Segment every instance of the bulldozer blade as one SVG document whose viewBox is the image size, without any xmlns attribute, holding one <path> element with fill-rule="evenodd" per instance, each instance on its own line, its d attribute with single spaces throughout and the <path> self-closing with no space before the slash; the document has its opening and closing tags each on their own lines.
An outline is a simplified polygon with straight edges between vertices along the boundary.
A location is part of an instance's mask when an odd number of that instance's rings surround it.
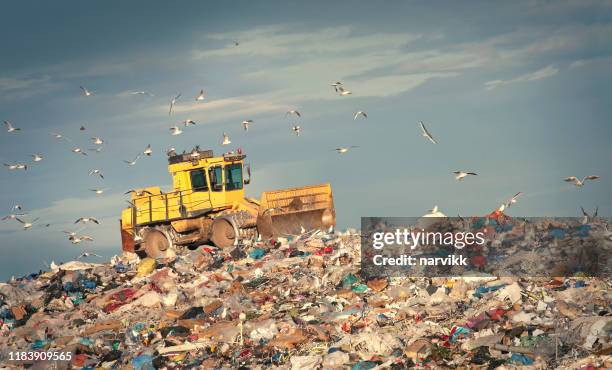
<svg viewBox="0 0 612 370">
<path fill-rule="evenodd" d="M 328 183 L 321 185 L 272 191 L 263 193 L 257 220 L 258 231 L 263 238 L 268 238 L 291 235 L 297 235 L 315 229 L 326 229 L 336 224 L 335 211 L 331 187 Z"/>
</svg>

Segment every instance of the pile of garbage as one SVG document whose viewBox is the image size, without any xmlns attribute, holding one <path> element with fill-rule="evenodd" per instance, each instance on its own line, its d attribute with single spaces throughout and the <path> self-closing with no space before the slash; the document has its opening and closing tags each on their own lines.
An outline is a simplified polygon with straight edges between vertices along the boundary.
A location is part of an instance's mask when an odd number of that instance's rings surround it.
<svg viewBox="0 0 612 370">
<path fill-rule="evenodd" d="M 255 241 L 224 251 L 211 246 L 180 250 L 170 258 L 155 260 L 127 252 L 104 264 L 75 261 L 53 266 L 50 270 L 0 284 L 0 368 L 46 368 L 52 361 L 15 360 L 15 352 L 49 352 L 70 353 L 69 360 L 56 360 L 56 368 L 193 369 L 258 368 L 313 369 L 494 368 L 612 368 L 610 279 L 600 278 L 532 278 L 483 276 L 434 278 L 386 277 L 367 280 L 360 275 L 360 235 L 354 230 L 329 233 L 319 231 L 267 241 Z"/>
</svg>

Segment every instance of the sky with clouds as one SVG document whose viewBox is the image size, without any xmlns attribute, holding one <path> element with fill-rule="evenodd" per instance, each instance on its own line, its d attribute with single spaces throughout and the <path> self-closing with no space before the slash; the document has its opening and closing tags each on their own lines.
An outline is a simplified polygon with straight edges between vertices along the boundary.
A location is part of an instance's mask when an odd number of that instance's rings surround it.
<svg viewBox="0 0 612 370">
<path fill-rule="evenodd" d="M 4 4 L 0 35 L 0 120 L 8 120 L 21 129 L 17 134 L 0 131 L 0 160 L 5 163 L 27 162 L 28 171 L 0 170 L 0 210 L 7 215 L 14 204 L 22 204 L 28 212 L 25 220 L 40 218 L 38 225 L 25 232 L 15 220 L 0 222 L 0 280 L 38 270 L 47 262 L 71 259 L 85 248 L 109 257 L 120 251 L 118 221 L 127 189 L 150 185 L 170 186 L 164 151 L 168 146 L 189 150 L 195 145 L 221 152 L 222 132 L 230 133 L 232 144 L 245 150 L 253 169 L 253 180 L 246 193 L 257 198 L 263 190 L 328 182 L 332 184 L 340 227 L 358 227 L 361 216 L 419 216 L 435 205 L 449 215 L 479 215 L 490 211 L 519 190 L 526 194 L 509 213 L 519 216 L 577 216 L 580 205 L 608 216 L 612 213 L 612 120 L 612 1 L 565 0 L 496 2 L 346 1 L 226 1 L 219 3 L 186 0 L 177 4 L 157 1 L 103 2 L 62 1 L 25 1 Z M 83 230 L 94 237 L 95 242 L 74 247 L 61 231 L 77 229 L 73 222 L 80 216 L 96 216 L 102 223 Z M 565 176 L 599 175 L 603 178 L 578 189 L 562 181 Z M 107 141 L 101 153 L 72 154 L 72 147 L 91 148 L 94 135 Z M 295 120 L 284 115 L 289 108 L 302 112 L 300 138 L 291 134 Z M 169 128 L 188 118 L 198 122 L 179 136 L 170 136 Z M 122 162 L 133 158 L 150 143 L 155 153 L 131 167 Z M 433 145 L 420 135 L 418 122 L 422 119 L 440 144 Z M 472 170 L 480 175 L 457 183 L 452 177 L 455 170 Z M 340 80 L 353 94 L 339 97 L 329 84 Z M 337 146 L 360 146 L 342 157 L 333 151 Z M 168 115 L 169 100 L 182 92 L 172 116 Z M 87 175 L 92 168 L 102 169 L 105 180 Z M 247 134 L 241 130 L 243 119 L 255 120 Z M 353 121 L 353 113 L 367 111 L 368 119 Z M 207 100 L 197 104 L 194 98 L 202 88 Z M 50 133 L 61 133 L 72 141 L 56 140 Z M 90 98 L 82 96 L 81 85 L 94 92 Z M 87 189 L 106 188 L 105 194 L 97 196 Z M 32 163 L 34 153 L 43 153 L 44 161 Z M 148 91 L 154 96 L 132 95 L 133 91 Z"/>
</svg>

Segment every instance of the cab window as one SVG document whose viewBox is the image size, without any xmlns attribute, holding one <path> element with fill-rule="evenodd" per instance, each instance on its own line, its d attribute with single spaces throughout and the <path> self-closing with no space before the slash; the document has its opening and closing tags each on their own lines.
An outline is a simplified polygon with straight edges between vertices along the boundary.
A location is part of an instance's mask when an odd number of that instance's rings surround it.
<svg viewBox="0 0 612 370">
<path fill-rule="evenodd" d="M 243 188 L 243 184 L 242 167 L 241 163 L 233 163 L 235 164 L 225 165 L 225 177 L 226 183 L 225 181 L 226 190 L 230 191 L 231 190 L 238 190 Z"/>
<path fill-rule="evenodd" d="M 209 170 L 209 176 L 210 180 L 211 190 L 216 192 L 224 190 L 223 189 L 222 170 L 222 166 L 216 166 L 214 167 L 210 167 Z"/>
<path fill-rule="evenodd" d="M 191 184 L 193 192 L 194 191 L 207 191 L 209 190 L 207 182 L 205 173 L 203 169 L 199 169 L 190 172 Z"/>
</svg>

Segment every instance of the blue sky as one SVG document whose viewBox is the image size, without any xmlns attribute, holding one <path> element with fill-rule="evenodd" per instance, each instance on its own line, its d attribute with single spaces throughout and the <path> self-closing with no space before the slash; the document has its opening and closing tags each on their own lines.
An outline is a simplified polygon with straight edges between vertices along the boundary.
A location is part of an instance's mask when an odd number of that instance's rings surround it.
<svg viewBox="0 0 612 370">
<path fill-rule="evenodd" d="M 559 1 L 471 2 L 359 1 L 318 2 L 228 1 L 221 3 L 186 1 L 175 4 L 159 1 L 103 2 L 65 2 L 25 1 L 4 5 L 0 34 L 0 120 L 9 120 L 22 131 L 14 135 L 0 130 L 0 160 L 7 163 L 29 162 L 28 172 L 0 170 L 0 210 L 7 215 L 14 204 L 23 204 L 29 213 L 26 219 L 39 218 L 53 226 L 23 231 L 15 220 L 0 222 L 0 280 L 39 269 L 44 261 L 68 260 L 86 248 L 107 256 L 120 252 L 118 222 L 126 189 L 150 185 L 171 185 L 163 150 L 170 146 L 188 150 L 197 144 L 221 153 L 222 132 L 229 132 L 233 143 L 247 152 L 254 171 L 248 195 L 258 197 L 263 190 L 325 182 L 332 182 L 340 227 L 358 226 L 360 216 L 419 216 L 435 205 L 448 214 L 477 215 L 490 211 L 519 190 L 526 194 L 509 213 L 519 216 L 576 216 L 581 205 L 609 216 L 612 212 L 611 190 L 612 136 L 612 1 Z M 62 234 L 79 216 L 97 216 L 103 224 L 84 230 L 96 239 L 93 243 L 74 247 Z M 101 136 L 107 143 L 102 152 L 81 156 L 69 151 L 74 146 L 92 148 L 91 136 Z M 565 176 L 599 175 L 603 178 L 578 189 L 562 181 Z M 178 137 L 170 136 L 168 128 L 189 117 L 199 123 Z M 291 135 L 294 120 L 284 116 L 289 108 L 301 111 L 301 137 Z M 122 162 L 144 150 L 151 143 L 155 154 L 131 167 Z M 433 145 L 419 134 L 418 120 L 423 120 L 440 144 Z M 476 171 L 480 176 L 458 183 L 453 179 L 452 170 Z M 340 97 L 329 84 L 340 79 L 353 95 Z M 337 146 L 360 146 L 342 157 L 331 150 Z M 168 101 L 181 92 L 175 114 L 168 116 Z M 87 175 L 92 168 L 103 169 L 105 181 Z M 352 121 L 354 111 L 367 111 L 369 119 Z M 194 99 L 200 88 L 206 92 L 206 102 L 196 104 Z M 73 143 L 54 140 L 51 132 L 66 134 Z M 254 119 L 249 133 L 242 132 L 241 120 Z M 44 161 L 32 164 L 30 154 L 44 153 Z M 90 188 L 108 188 L 103 196 L 92 195 Z M 81 94 L 80 84 L 94 92 L 88 99 Z M 154 96 L 132 96 L 130 91 L 150 91 Z"/>
</svg>

